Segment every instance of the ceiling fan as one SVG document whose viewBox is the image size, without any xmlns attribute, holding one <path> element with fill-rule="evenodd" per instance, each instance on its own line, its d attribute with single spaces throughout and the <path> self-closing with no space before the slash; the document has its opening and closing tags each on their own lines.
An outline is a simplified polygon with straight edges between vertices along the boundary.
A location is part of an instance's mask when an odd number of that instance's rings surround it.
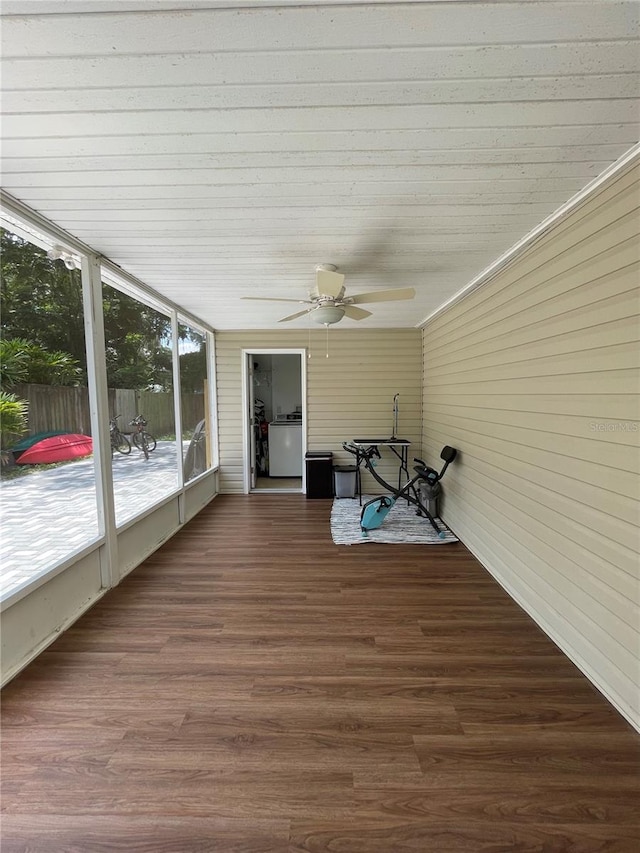
<svg viewBox="0 0 640 853">
<path fill-rule="evenodd" d="M 359 321 L 371 316 L 371 312 L 356 306 L 363 304 L 413 299 L 416 291 L 412 288 L 392 289 L 362 293 L 351 296 L 345 295 L 344 280 L 345 276 L 337 272 L 335 265 L 324 264 L 316 266 L 316 292 L 310 294 L 309 299 L 303 300 L 297 299 L 259 297 L 241 297 L 246 300 L 286 302 L 295 302 L 312 306 L 282 318 L 278 322 L 288 322 L 308 314 L 313 321 L 326 326 L 333 325 L 346 317 Z"/>
</svg>

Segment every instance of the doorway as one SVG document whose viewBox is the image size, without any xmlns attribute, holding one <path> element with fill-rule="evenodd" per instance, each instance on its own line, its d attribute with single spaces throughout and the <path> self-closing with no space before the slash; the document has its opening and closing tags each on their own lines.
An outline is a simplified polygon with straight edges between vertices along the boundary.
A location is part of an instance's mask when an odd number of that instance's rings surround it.
<svg viewBox="0 0 640 853">
<path fill-rule="evenodd" d="M 305 492 L 306 412 L 306 353 L 304 349 L 243 349 L 243 379 L 244 493 Z"/>
</svg>

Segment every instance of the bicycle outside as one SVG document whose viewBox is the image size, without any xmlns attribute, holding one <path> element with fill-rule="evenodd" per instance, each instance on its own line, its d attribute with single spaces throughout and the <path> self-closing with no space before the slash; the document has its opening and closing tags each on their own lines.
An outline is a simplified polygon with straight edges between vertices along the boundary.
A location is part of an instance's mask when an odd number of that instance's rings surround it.
<svg viewBox="0 0 640 853">
<path fill-rule="evenodd" d="M 112 456 L 115 450 L 123 455 L 129 455 L 131 451 L 131 445 L 127 437 L 120 429 L 117 422 L 120 416 L 119 414 L 109 419 L 110 443 Z"/>
<path fill-rule="evenodd" d="M 137 415 L 130 423 L 135 429 L 132 435 L 133 444 L 144 453 L 145 459 L 149 460 L 149 454 L 155 450 L 157 445 L 156 438 L 145 429 L 148 423 L 142 415 Z"/>
</svg>

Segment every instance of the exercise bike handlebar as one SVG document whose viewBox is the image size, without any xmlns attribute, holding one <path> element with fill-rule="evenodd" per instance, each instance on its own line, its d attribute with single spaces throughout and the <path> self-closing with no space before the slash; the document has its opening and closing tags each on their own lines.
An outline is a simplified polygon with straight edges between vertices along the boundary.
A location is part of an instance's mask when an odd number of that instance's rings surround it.
<svg viewBox="0 0 640 853">
<path fill-rule="evenodd" d="M 366 461 L 374 457 L 381 458 L 379 450 L 376 446 L 370 446 L 365 448 L 354 445 L 348 442 L 343 442 L 342 447 L 347 451 L 358 458 L 364 459 Z"/>
</svg>

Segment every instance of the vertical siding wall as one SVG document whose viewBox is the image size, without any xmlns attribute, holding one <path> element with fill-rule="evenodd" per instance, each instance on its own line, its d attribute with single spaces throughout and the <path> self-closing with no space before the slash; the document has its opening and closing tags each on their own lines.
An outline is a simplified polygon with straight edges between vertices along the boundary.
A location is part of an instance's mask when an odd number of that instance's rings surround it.
<svg viewBox="0 0 640 853">
<path fill-rule="evenodd" d="M 639 354 L 639 171 L 637 167 L 612 180 L 499 275 L 428 324 L 423 333 L 424 367 L 424 452 L 434 462 L 444 442 L 457 446 L 462 454 L 446 475 L 444 518 L 485 566 L 636 727 L 640 727 L 639 688 L 638 430 Z"/>
<path fill-rule="evenodd" d="M 325 329 L 320 327 L 311 332 L 311 358 L 307 360 L 307 444 L 309 450 L 331 450 L 334 454 L 334 464 L 349 464 L 354 460 L 342 448 L 342 442 L 358 437 L 389 437 L 393 426 L 392 408 L 394 393 L 400 393 L 399 433 L 412 441 L 411 454 L 420 456 L 421 424 L 421 332 L 415 329 L 389 330 L 329 329 L 329 359 L 325 357 Z M 217 386 L 219 418 L 220 465 L 220 492 L 225 493 L 243 492 L 242 474 L 243 458 L 241 353 L 243 349 L 309 348 L 309 334 L 306 328 L 300 331 L 220 331 L 216 333 Z M 378 466 L 383 477 L 397 477 L 397 470 L 388 451 L 383 451 L 384 461 Z M 363 489 L 374 489 L 374 481 L 365 473 Z"/>
</svg>

